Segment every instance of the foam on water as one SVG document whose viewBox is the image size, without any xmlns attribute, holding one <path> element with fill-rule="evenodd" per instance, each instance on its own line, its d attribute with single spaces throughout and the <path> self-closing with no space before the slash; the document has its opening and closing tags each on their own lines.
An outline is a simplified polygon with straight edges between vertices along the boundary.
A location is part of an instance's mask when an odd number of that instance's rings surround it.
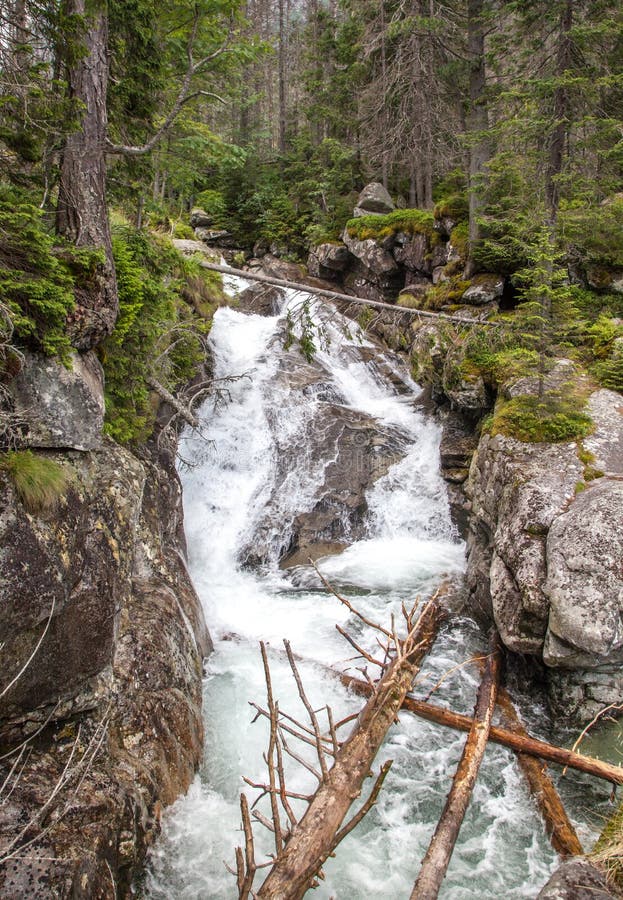
<svg viewBox="0 0 623 900">
<path fill-rule="evenodd" d="M 204 694 L 206 746 L 203 766 L 191 788 L 164 816 L 163 832 L 152 851 L 143 891 L 151 900 L 199 900 L 236 897 L 235 881 L 223 864 L 234 865 L 234 847 L 241 843 L 239 801 L 243 775 L 263 782 L 267 729 L 262 720 L 251 726 L 250 699 L 262 703 L 266 692 L 257 641 L 269 642 L 274 692 L 282 709 L 296 716 L 302 708 L 283 655 L 281 640 L 288 637 L 295 651 L 310 662 L 299 666 L 313 706 L 331 704 L 336 720 L 359 709 L 361 704 L 312 661 L 353 667 L 352 651 L 335 631 L 336 622 L 358 634 L 358 625 L 332 595 L 319 591 L 313 572 L 302 567 L 285 574 L 275 566 L 259 573 L 242 570 L 237 559 L 270 501 L 282 519 L 308 508 L 326 463 L 299 453 L 293 470 L 278 475 L 280 454 L 286 443 L 300 440 L 306 418 L 315 414 L 313 393 L 303 404 L 276 381 L 279 352 L 274 340 L 281 320 L 220 309 L 210 336 L 217 378 L 249 375 L 229 383 L 230 403 L 203 409 L 207 424 L 201 436 L 186 436 L 181 456 L 193 464 L 182 472 L 189 563 L 217 648 L 208 663 Z M 403 602 L 432 591 L 444 576 L 462 572 L 464 549 L 454 532 L 438 467 L 439 430 L 403 392 L 399 394 L 374 363 L 366 364 L 354 350 L 365 341 L 352 324 L 348 340 L 331 320 L 327 326 L 332 342 L 319 351 L 315 364 L 323 369 L 345 406 L 374 415 L 381 423 L 398 427 L 408 441 L 408 454 L 369 490 L 370 536 L 320 564 L 331 581 L 346 587 L 364 613 L 387 623 Z M 325 866 L 326 878 L 313 896 L 349 900 L 407 897 L 444 802 L 463 743 L 463 736 L 406 715 L 391 731 L 377 761 L 395 760 L 377 806 Z M 530 897 L 544 881 L 556 861 L 509 753 L 494 746 L 489 750 L 441 895 L 450 900 Z M 483 649 L 483 639 L 471 621 L 454 620 L 445 627 L 415 686 L 424 695 L 448 670 Z M 474 670 L 464 667 L 438 687 L 438 699 L 466 712 L 473 707 L 476 685 Z M 288 767 L 289 789 L 308 792 L 313 778 L 304 769 Z M 269 833 L 257 828 L 258 856 L 271 850 Z M 392 365 L 407 388 L 414 388 L 409 376 Z M 301 297 L 288 295 L 290 307 Z M 273 491 L 278 476 L 283 490 Z"/>
</svg>

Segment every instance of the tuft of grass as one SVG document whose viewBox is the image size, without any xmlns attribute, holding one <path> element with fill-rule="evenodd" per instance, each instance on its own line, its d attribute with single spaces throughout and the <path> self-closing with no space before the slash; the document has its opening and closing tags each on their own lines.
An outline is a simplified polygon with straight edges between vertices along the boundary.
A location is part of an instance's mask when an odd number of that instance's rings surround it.
<svg viewBox="0 0 623 900">
<path fill-rule="evenodd" d="M 349 236 L 360 240 L 371 239 L 381 240 L 401 232 L 411 235 L 418 234 L 426 234 L 431 240 L 440 239 L 434 229 L 434 219 L 432 213 L 418 209 L 398 209 L 387 215 L 369 215 L 351 219 L 346 224 Z"/>
<path fill-rule="evenodd" d="M 0 461 L 0 469 L 6 472 L 10 478 L 20 499 L 28 511 L 32 513 L 42 512 L 55 508 L 60 497 L 65 493 L 69 483 L 69 474 L 61 465 L 43 456 L 37 455 L 30 450 L 7 452 Z"/>
<path fill-rule="evenodd" d="M 542 397 L 527 395 L 518 396 L 508 401 L 499 401 L 496 407 L 492 427 L 492 434 L 500 433 L 528 443 L 546 442 L 553 443 L 582 439 L 592 432 L 593 424 L 589 416 L 578 408 L 577 400 L 569 399 L 561 399 L 559 395 L 547 394 Z"/>
</svg>

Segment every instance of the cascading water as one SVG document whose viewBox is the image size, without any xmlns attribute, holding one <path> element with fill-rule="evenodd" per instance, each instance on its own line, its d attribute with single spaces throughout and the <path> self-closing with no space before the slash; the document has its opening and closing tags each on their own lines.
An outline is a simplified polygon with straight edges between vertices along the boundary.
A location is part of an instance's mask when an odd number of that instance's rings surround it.
<svg viewBox="0 0 623 900">
<path fill-rule="evenodd" d="M 295 519 L 313 508 L 318 490 L 332 465 L 359 466 L 357 441 L 340 463 L 337 430 L 323 418 L 329 405 L 334 415 L 365 416 L 394 438 L 399 458 L 368 490 L 364 532 L 343 553 L 325 558 L 319 567 L 366 614 L 386 624 L 402 603 L 431 592 L 444 576 L 461 573 L 464 549 L 453 530 L 443 483 L 438 473 L 438 427 L 413 404 L 418 390 L 396 361 L 386 362 L 357 334 L 348 339 L 330 322 L 324 323 L 331 341 L 308 366 L 295 349 L 283 350 L 284 316 L 262 317 L 224 308 L 217 313 L 211 335 L 216 379 L 243 376 L 225 383 L 230 402 L 204 407 L 205 429 L 184 439 L 181 454 L 190 464 L 182 473 L 190 567 L 217 648 L 208 663 L 205 685 L 206 746 L 203 766 L 190 791 L 164 816 L 163 833 L 151 854 L 144 892 L 151 900 L 197 900 L 236 897 L 235 880 L 223 863 L 234 864 L 234 847 L 241 843 L 239 792 L 254 793 L 241 780 L 266 781 L 262 757 L 267 745 L 267 729 L 262 721 L 253 724 L 249 701 L 265 702 L 265 687 L 258 642 L 269 643 L 274 692 L 281 708 L 296 716 L 302 707 L 281 651 L 284 637 L 306 661 L 299 667 L 313 705 L 330 704 L 337 720 L 362 705 L 313 662 L 357 666 L 346 661 L 353 653 L 336 631 L 335 623 L 353 625 L 347 610 L 319 587 L 314 572 L 305 565 L 281 572 L 277 560 L 291 542 Z M 405 714 L 391 732 L 377 762 L 395 760 L 377 806 L 325 866 L 326 879 L 315 892 L 316 898 L 407 898 L 450 785 L 464 737 Z M 534 897 L 556 860 L 510 753 L 490 746 L 442 892 L 444 899 Z M 425 694 L 450 670 L 483 649 L 483 637 L 469 620 L 456 618 L 446 625 L 418 679 L 415 691 Z M 467 713 L 473 707 L 476 685 L 475 667 L 463 667 L 441 682 L 435 698 Z M 584 837 L 590 834 L 583 808 L 604 794 L 575 780 L 572 810 Z M 289 788 L 303 793 L 313 788 L 313 777 L 299 768 L 289 773 Z M 271 851 L 270 835 L 258 826 L 259 855 Z M 318 454 L 312 435 L 326 436 L 323 455 Z M 262 561 L 260 567 L 245 568 L 240 557 Z"/>
</svg>

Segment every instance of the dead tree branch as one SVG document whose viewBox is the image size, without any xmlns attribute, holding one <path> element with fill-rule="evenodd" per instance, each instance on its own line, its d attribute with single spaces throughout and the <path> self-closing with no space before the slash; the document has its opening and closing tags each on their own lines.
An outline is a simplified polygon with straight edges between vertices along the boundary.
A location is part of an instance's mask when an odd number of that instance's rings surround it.
<svg viewBox="0 0 623 900">
<path fill-rule="evenodd" d="M 493 630 L 490 642 L 490 651 L 478 692 L 473 724 L 468 734 L 461 760 L 455 774 L 452 786 L 411 895 L 411 900 L 435 900 L 443 882 L 470 799 L 487 743 L 498 690 L 501 655 L 501 644 L 498 632 Z"/>
</svg>

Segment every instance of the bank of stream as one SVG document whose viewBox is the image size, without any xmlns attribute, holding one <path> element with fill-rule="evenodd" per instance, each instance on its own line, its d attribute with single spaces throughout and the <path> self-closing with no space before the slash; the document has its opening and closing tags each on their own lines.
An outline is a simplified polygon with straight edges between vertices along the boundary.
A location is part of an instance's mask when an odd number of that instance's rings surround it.
<svg viewBox="0 0 623 900">
<path fill-rule="evenodd" d="M 298 517 L 312 509 L 329 466 L 336 463 L 336 443 L 328 439 L 323 457 L 309 439 L 310 427 L 322 432 L 326 407 L 364 414 L 396 438 L 397 460 L 366 489 L 367 508 L 360 528 L 344 519 L 342 536 L 351 543 L 343 552 L 322 558 L 320 570 L 367 615 L 386 624 L 401 605 L 429 595 L 444 578 L 461 578 L 465 549 L 452 523 L 445 488 L 438 471 L 439 427 L 416 402 L 420 391 L 396 357 L 383 358 L 351 322 L 345 331 L 336 317 L 325 324 L 329 342 L 318 349 L 312 364 L 318 377 L 296 381 L 291 376 L 303 362 L 296 347 L 283 349 L 285 309 L 300 304 L 300 295 L 287 294 L 281 314 L 265 317 L 223 307 L 216 315 L 210 339 L 217 382 L 228 395 L 220 404 L 205 403 L 202 431 L 184 436 L 181 449 L 189 564 L 216 647 L 207 664 L 204 695 L 206 742 L 203 766 L 189 792 L 165 814 L 162 834 L 152 852 L 142 892 L 152 900 L 198 900 L 236 897 L 235 880 L 223 863 L 234 866 L 234 847 L 242 842 L 238 801 L 244 777 L 265 781 L 262 755 L 267 748 L 267 726 L 254 718 L 249 701 L 265 702 L 265 688 L 258 641 L 268 642 L 276 696 L 281 709 L 297 715 L 301 704 L 281 650 L 283 637 L 306 662 L 299 667 L 313 705 L 331 704 L 336 719 L 360 709 L 361 704 L 317 663 L 353 670 L 360 664 L 335 629 L 336 622 L 361 634 L 349 611 L 323 589 L 307 564 L 284 569 L 278 565 Z M 465 736 L 404 714 L 391 732 L 378 761 L 395 760 L 376 808 L 328 862 L 316 898 L 407 898 L 443 805 Z M 534 897 L 557 862 L 511 752 L 490 745 L 441 895 L 449 900 Z M 485 638 L 470 619 L 457 614 L 446 622 L 413 691 L 423 697 L 435 686 L 435 701 L 465 712 L 472 711 L 477 684 L 478 666 L 455 667 L 484 650 Z M 607 812 L 608 787 L 573 774 L 562 780 L 561 790 L 584 845 L 590 847 Z M 534 733 L 549 738 L 547 717 L 538 697 L 524 698 L 522 712 Z M 289 776 L 291 789 L 304 792 L 311 787 L 309 773 L 293 767 Z M 359 466 L 361 449 L 355 439 L 342 464 Z M 257 826 L 259 849 L 270 852 L 270 835 Z"/>
</svg>

